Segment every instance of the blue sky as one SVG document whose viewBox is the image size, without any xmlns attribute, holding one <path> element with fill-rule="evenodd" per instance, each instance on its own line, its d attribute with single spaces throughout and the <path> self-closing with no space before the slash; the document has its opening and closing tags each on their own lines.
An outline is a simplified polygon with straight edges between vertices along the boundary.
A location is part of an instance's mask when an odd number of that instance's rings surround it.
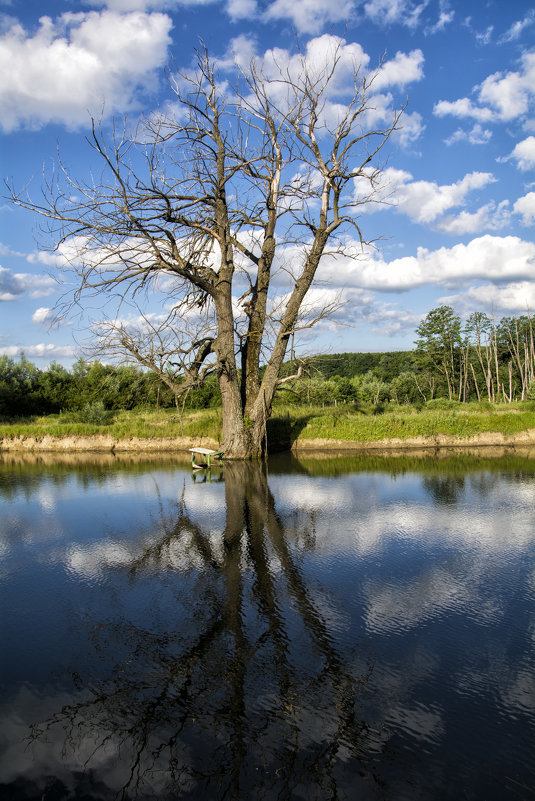
<svg viewBox="0 0 535 801">
<path fill-rule="evenodd" d="M 383 191 L 389 202 L 368 208 L 359 221 L 366 238 L 378 240 L 358 260 L 326 261 L 321 271 L 331 290 L 342 289 L 347 303 L 333 321 L 322 323 L 303 345 L 309 352 L 376 351 L 412 348 L 415 326 L 433 307 L 446 302 L 464 316 L 478 309 L 498 317 L 535 311 L 535 7 L 525 0 L 450 0 L 154 0 L 0 0 L 1 26 L 0 53 L 0 124 L 2 128 L 2 174 L 39 200 L 44 169 L 49 170 L 59 151 L 66 166 L 80 177 L 88 176 L 95 162 L 85 141 L 91 114 L 103 117 L 104 128 L 126 114 L 131 122 L 171 102 L 168 69 L 190 67 L 201 39 L 221 65 L 278 50 L 279 57 L 291 59 L 299 48 L 313 56 L 329 43 L 338 40 L 342 54 L 359 54 L 364 68 L 371 70 L 384 58 L 376 105 L 388 109 L 408 98 L 402 130 L 390 140 Z M 53 360 L 69 365 L 86 339 L 88 320 L 98 318 L 99 304 L 50 328 L 53 311 L 60 298 L 73 290 L 67 276 L 59 284 L 57 268 L 66 253 L 50 254 L 38 237 L 39 219 L 3 200 L 0 206 L 0 353 L 15 357 L 22 351 L 41 368 Z M 154 296 L 146 301 L 154 309 L 165 301 Z"/>
</svg>

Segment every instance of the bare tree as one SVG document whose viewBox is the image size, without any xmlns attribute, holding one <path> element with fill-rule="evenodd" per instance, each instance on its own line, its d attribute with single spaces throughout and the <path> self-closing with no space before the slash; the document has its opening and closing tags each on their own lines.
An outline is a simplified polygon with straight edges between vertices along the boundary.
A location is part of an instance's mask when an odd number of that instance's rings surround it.
<svg viewBox="0 0 535 801">
<path fill-rule="evenodd" d="M 115 361 L 135 362 L 156 375 L 173 393 L 181 424 L 186 400 L 191 390 L 203 384 L 204 380 L 215 370 L 215 360 L 210 358 L 214 333 L 209 321 L 204 316 L 202 327 L 192 327 L 181 313 L 185 310 L 180 306 L 163 315 L 148 315 L 139 310 L 139 314 L 135 320 L 104 320 L 92 325 L 90 343 L 85 345 L 85 354 L 91 357 L 111 356 Z"/>
<path fill-rule="evenodd" d="M 350 236 L 362 244 L 366 241 L 357 219 L 359 206 L 372 202 L 380 170 L 374 160 L 398 125 L 402 110 L 393 110 L 386 124 L 374 125 L 385 113 L 374 108 L 372 88 L 375 75 L 362 75 L 355 63 L 349 101 L 332 103 L 333 92 L 340 96 L 338 78 L 341 56 L 340 44 L 319 67 L 313 67 L 303 55 L 298 66 L 280 66 L 275 77 L 254 60 L 245 71 L 236 67 L 232 93 L 203 49 L 199 52 L 195 72 L 172 79 L 178 111 L 172 116 L 152 115 L 132 137 L 125 128 L 108 139 L 95 123 L 89 141 L 103 165 L 102 177 L 79 182 L 63 168 L 45 186 L 41 204 L 13 191 L 14 202 L 50 219 L 55 247 L 74 247 L 73 269 L 79 278 L 74 303 L 91 294 L 116 294 L 121 303 L 168 282 L 176 319 L 193 309 L 211 314 L 215 327 L 191 342 L 197 381 L 207 360 L 212 361 L 219 380 L 223 409 L 223 447 L 230 458 L 259 457 L 289 341 L 295 333 L 325 317 L 329 306 L 318 304 L 302 313 L 322 259 L 327 253 L 342 253 Z M 355 191 L 355 180 L 369 190 Z M 288 291 L 280 290 L 283 277 Z"/>
</svg>

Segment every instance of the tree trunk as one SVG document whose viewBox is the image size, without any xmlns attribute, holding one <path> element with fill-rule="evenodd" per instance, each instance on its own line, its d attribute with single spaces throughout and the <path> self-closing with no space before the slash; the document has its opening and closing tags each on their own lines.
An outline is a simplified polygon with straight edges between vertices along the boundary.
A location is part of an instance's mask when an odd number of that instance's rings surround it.
<svg viewBox="0 0 535 801">
<path fill-rule="evenodd" d="M 474 383 L 478 400 L 479 403 L 481 399 L 481 398 L 476 375 L 474 367 L 472 362 L 470 362 L 470 366 L 472 371 Z"/>
</svg>

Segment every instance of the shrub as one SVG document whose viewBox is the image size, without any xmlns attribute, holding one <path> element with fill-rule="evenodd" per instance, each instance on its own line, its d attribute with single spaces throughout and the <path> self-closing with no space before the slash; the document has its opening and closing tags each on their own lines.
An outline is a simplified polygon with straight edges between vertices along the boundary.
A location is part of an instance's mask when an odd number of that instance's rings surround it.
<svg viewBox="0 0 535 801">
<path fill-rule="evenodd" d="M 76 417 L 78 422 L 96 425 L 109 425 L 113 423 L 114 417 L 113 413 L 105 409 L 104 403 L 101 401 L 97 401 L 85 404 L 85 406 L 77 413 Z"/>
<path fill-rule="evenodd" d="M 459 409 L 459 405 L 458 401 L 452 400 L 445 398 L 434 398 L 426 402 L 426 407 L 429 409 L 443 411 L 454 409 Z"/>
</svg>

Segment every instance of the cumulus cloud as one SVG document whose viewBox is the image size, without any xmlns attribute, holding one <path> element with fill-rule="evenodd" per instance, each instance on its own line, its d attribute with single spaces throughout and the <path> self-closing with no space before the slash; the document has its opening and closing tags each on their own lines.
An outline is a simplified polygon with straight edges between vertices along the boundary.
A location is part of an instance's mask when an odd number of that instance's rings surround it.
<svg viewBox="0 0 535 801">
<path fill-rule="evenodd" d="M 161 10 L 170 9 L 179 6 L 201 6 L 211 4 L 218 0 L 91 0 L 91 5 L 96 6 L 104 6 L 115 12 L 124 13 L 135 11 L 139 11 L 143 12 L 160 9 Z"/>
<path fill-rule="evenodd" d="M 426 127 L 422 120 L 422 116 L 417 112 L 413 112 L 411 113 L 405 112 L 401 119 L 401 123 L 398 129 L 394 132 L 393 137 L 395 139 L 404 147 L 406 147 L 417 140 L 423 133 Z"/>
<path fill-rule="evenodd" d="M 363 249 L 355 242 L 351 259 L 349 245 L 346 250 L 347 255 L 327 255 L 322 260 L 318 277 L 337 286 L 356 287 L 378 291 L 401 292 L 427 285 L 460 285 L 482 280 L 502 284 L 518 281 L 532 281 L 535 273 L 535 243 L 526 241 L 514 236 L 503 237 L 488 234 L 473 239 L 467 244 L 457 244 L 450 248 L 442 247 L 433 251 L 423 248 L 418 248 L 415 256 L 402 257 L 387 261 L 371 248 Z"/>
<path fill-rule="evenodd" d="M 33 298 L 45 297 L 57 290 L 57 284 L 51 277 L 22 273 L 14 273 L 10 270 L 0 266 L 0 301 L 13 301 L 26 294 Z"/>
<path fill-rule="evenodd" d="M 518 143 L 510 154 L 503 161 L 512 160 L 516 161 L 517 166 L 520 170 L 525 171 L 529 170 L 535 167 L 535 136 L 530 136 Z"/>
<path fill-rule="evenodd" d="M 32 323 L 34 324 L 43 326 L 47 328 L 57 328 L 61 323 L 65 323 L 65 319 L 51 308 L 47 307 L 41 307 L 36 309 L 32 316 Z"/>
<path fill-rule="evenodd" d="M 371 328 L 372 333 L 386 336 L 392 338 L 408 332 L 414 331 L 415 327 L 421 322 L 421 316 L 390 303 L 376 303 L 371 308 L 367 306 L 362 314 Z"/>
<path fill-rule="evenodd" d="M 42 343 L 35 345 L 29 345 L 21 346 L 15 345 L 0 347 L 0 354 L 14 359 L 22 353 L 27 357 L 31 359 L 44 359 L 51 360 L 57 358 L 71 358 L 76 356 L 76 349 L 72 346 L 63 346 Z"/>
<path fill-rule="evenodd" d="M 477 233 L 483 230 L 499 230 L 509 224 L 511 216 L 509 208 L 509 201 L 505 200 L 498 204 L 491 202 L 486 204 L 473 213 L 463 211 L 455 216 L 448 216 L 437 222 L 437 228 L 447 233 L 460 235 Z"/>
<path fill-rule="evenodd" d="M 439 298 L 439 302 L 453 306 L 461 311 L 465 309 L 471 311 L 478 309 L 496 310 L 500 314 L 521 314 L 535 308 L 535 283 L 528 281 L 520 281 L 501 286 L 490 284 L 470 287 L 464 292 Z"/>
<path fill-rule="evenodd" d="M 370 59 L 359 43 L 353 42 L 347 43 L 343 38 L 328 34 L 310 39 L 303 53 L 293 53 L 289 50 L 277 47 L 268 49 L 261 55 L 257 54 L 254 40 L 246 36 L 239 36 L 231 41 L 228 56 L 217 61 L 218 65 L 223 69 L 232 69 L 235 63 L 243 67 L 255 59 L 266 80 L 275 82 L 283 73 L 295 79 L 305 70 L 313 75 L 320 75 L 331 62 L 336 53 L 339 57 L 337 68 L 330 85 L 331 95 L 343 95 L 352 90 L 355 66 L 360 66 L 364 71 L 368 70 Z M 269 88 L 273 94 L 280 92 L 283 99 L 286 91 L 283 86 L 274 85 Z"/>
<path fill-rule="evenodd" d="M 447 185 L 440 185 L 435 182 L 421 180 L 415 182 L 411 173 L 393 168 L 387 168 L 382 174 L 377 197 L 378 201 L 386 201 L 392 204 L 398 212 L 406 215 L 413 221 L 422 224 L 429 224 L 436 223 L 439 218 L 452 208 L 464 205 L 467 195 L 472 191 L 483 188 L 492 183 L 496 180 L 491 173 L 473 172 L 466 175 L 457 182 Z M 362 191 L 361 181 L 357 179 L 355 183 L 355 198 L 360 199 Z M 373 206 L 366 210 L 373 211 Z"/>
<path fill-rule="evenodd" d="M 235 21 L 242 19 L 252 19 L 257 12 L 257 5 L 256 0 L 227 0 L 226 10 L 231 19 Z"/>
<path fill-rule="evenodd" d="M 436 103 L 434 109 L 434 114 L 440 117 L 449 115 L 461 118 L 472 118 L 484 122 L 494 119 L 494 114 L 491 109 L 474 106 L 471 100 L 465 97 L 452 101 L 441 100 Z"/>
<path fill-rule="evenodd" d="M 535 192 L 530 192 L 518 199 L 513 206 L 513 212 L 522 216 L 522 224 L 525 226 L 529 226 L 535 223 Z"/>
<path fill-rule="evenodd" d="M 23 257 L 26 255 L 19 251 L 14 250 L 10 247 L 0 242 L 0 256 L 17 257 Z"/>
<path fill-rule="evenodd" d="M 299 32 L 306 33 L 315 33 L 323 28 L 328 23 L 334 23 L 346 20 L 351 16 L 354 8 L 354 0 L 343 0 L 333 3 L 327 3 L 323 0 L 275 0 L 266 10 L 264 17 L 267 21 L 286 19 L 290 20 Z"/>
<path fill-rule="evenodd" d="M 88 111 L 95 114 L 122 112 L 138 107 L 138 93 L 153 87 L 156 79 L 155 71 L 166 62 L 171 20 L 166 14 L 134 12 L 123 14 L 105 10 L 101 12 L 65 13 L 55 21 L 48 17 L 41 17 L 37 31 L 31 35 L 15 22 L 0 38 L 0 71 L 3 77 L 0 93 L 0 123 L 7 133 L 23 126 L 37 128 L 51 122 L 58 122 L 74 128 L 87 123 Z"/>
<path fill-rule="evenodd" d="M 418 49 L 407 54 L 398 52 L 393 59 L 384 62 L 375 74 L 370 67 L 370 58 L 359 43 L 346 41 L 337 36 L 325 34 L 309 40 L 303 53 L 295 53 L 283 48 L 268 49 L 262 54 L 257 53 L 254 39 L 243 35 L 231 40 L 227 53 L 216 61 L 221 70 L 231 70 L 235 63 L 243 67 L 254 61 L 258 70 L 265 78 L 271 98 L 281 109 L 294 99 L 288 96 L 288 86 L 279 78 L 286 75 L 297 81 L 304 71 L 319 78 L 330 67 L 336 55 L 337 63 L 325 94 L 325 102 L 321 110 L 320 131 L 322 124 L 330 128 L 335 127 L 347 112 L 347 98 L 354 95 L 355 70 L 374 78 L 368 96 L 373 98 L 360 121 L 366 126 L 387 125 L 392 122 L 394 99 L 390 90 L 423 79 L 423 53 Z M 423 130 L 422 118 L 417 112 L 404 115 L 401 128 L 396 134 L 402 145 L 415 140 Z"/>
<path fill-rule="evenodd" d="M 486 144 L 489 142 L 492 136 L 492 131 L 487 128 L 483 128 L 480 123 L 476 123 L 469 132 L 460 128 L 455 131 L 451 136 L 444 140 L 445 144 L 449 146 L 458 142 L 465 141 L 475 145 Z"/>
<path fill-rule="evenodd" d="M 385 87 L 397 86 L 402 87 L 409 83 L 421 80 L 423 77 L 423 71 L 424 57 L 422 51 L 418 49 L 410 52 L 409 54 L 398 51 L 394 58 L 384 63 L 380 69 L 373 83 L 373 89 L 376 90 Z"/>
<path fill-rule="evenodd" d="M 418 3 L 411 0 L 369 0 L 364 5 L 364 9 L 367 16 L 373 21 L 381 25 L 401 24 L 411 29 L 415 28 L 419 25 L 421 15 L 428 4 L 428 0 Z"/>
<path fill-rule="evenodd" d="M 480 105 L 475 105 L 469 98 L 465 97 L 453 101 L 441 100 L 435 104 L 434 111 L 435 115 L 442 117 L 448 115 L 463 118 L 472 118 L 479 122 L 496 121 L 507 122 L 522 116 L 528 112 L 535 94 L 535 52 L 523 54 L 520 60 L 520 67 L 519 71 L 497 72 L 490 75 L 479 85 L 473 88 Z"/>
</svg>

